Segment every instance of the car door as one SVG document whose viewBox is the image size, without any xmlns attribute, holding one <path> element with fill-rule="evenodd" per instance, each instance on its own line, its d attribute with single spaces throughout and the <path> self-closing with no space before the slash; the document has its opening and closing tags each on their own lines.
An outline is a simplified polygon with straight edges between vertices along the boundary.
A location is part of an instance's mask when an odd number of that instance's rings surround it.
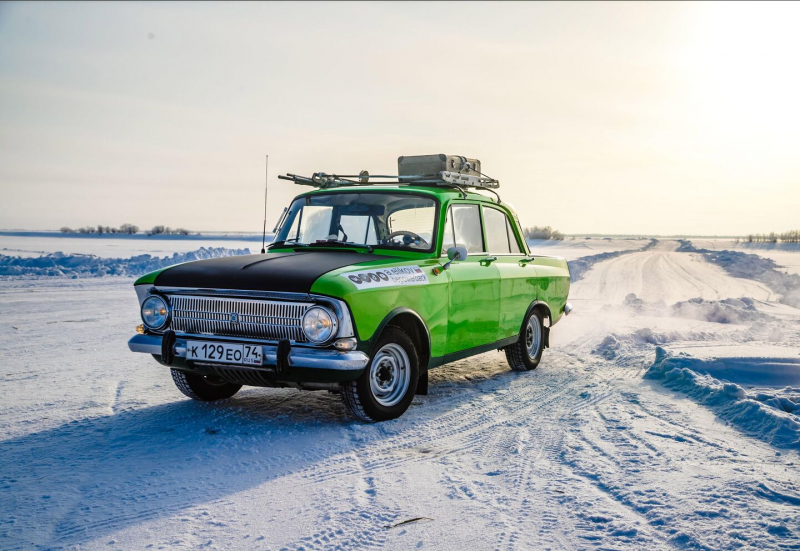
<svg viewBox="0 0 800 551">
<path fill-rule="evenodd" d="M 496 341 L 519 335 L 522 322 L 529 306 L 537 297 L 537 271 L 528 261 L 515 226 L 505 210 L 490 205 L 482 205 L 486 245 L 490 256 L 497 259 L 494 263 L 500 274 L 500 313 Z"/>
<path fill-rule="evenodd" d="M 447 350 L 448 354 L 492 343 L 496 340 L 500 310 L 500 274 L 494 263 L 488 260 L 483 237 L 480 206 L 474 203 L 461 203 L 453 202 L 449 208 L 446 219 L 442 252 L 446 254 L 447 248 L 458 245 L 467 248 L 468 256 L 466 260 L 453 262 L 447 272 L 449 279 L 448 329 Z"/>
</svg>

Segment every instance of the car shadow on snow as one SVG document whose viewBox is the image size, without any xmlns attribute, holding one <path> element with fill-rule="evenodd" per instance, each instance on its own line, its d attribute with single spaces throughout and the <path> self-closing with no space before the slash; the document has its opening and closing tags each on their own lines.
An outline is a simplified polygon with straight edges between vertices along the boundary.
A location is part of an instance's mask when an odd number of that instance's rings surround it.
<svg viewBox="0 0 800 551">
<path fill-rule="evenodd" d="M 372 447 L 386 453 L 406 450 L 418 437 L 420 422 L 449 426 L 459 415 L 458 408 L 473 397 L 503 388 L 516 378 L 493 358 L 479 357 L 435 370 L 429 395 L 417 398 L 411 409 L 399 420 L 371 425 L 349 420 L 337 396 L 324 392 L 302 392 L 286 389 L 245 389 L 232 399 L 212 404 L 185 400 L 69 422 L 59 426 L 0 442 L 0 491 L 0 547 L 7 549 L 79 545 L 151 520 L 172 516 L 187 509 L 253 488 L 280 477 L 299 474 L 298 480 L 317 484 L 320 474 L 330 470 L 330 460 Z"/>
</svg>

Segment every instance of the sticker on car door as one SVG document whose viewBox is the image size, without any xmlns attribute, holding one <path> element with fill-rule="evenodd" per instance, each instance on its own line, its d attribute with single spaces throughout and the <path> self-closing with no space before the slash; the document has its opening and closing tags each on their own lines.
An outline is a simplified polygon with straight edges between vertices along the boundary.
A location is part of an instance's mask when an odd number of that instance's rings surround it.
<svg viewBox="0 0 800 551">
<path fill-rule="evenodd" d="M 419 266 L 414 265 L 412 266 L 406 266 L 385 268 L 360 272 L 353 272 L 341 275 L 350 281 L 358 288 L 373 288 L 394 286 L 425 285 L 429 283 L 427 276 Z"/>
</svg>

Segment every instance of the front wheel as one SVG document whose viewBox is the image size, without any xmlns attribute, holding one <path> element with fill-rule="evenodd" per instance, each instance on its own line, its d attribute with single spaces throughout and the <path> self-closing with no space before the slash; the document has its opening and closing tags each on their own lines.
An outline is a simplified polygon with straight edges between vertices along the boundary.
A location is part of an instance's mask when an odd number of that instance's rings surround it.
<svg viewBox="0 0 800 551">
<path fill-rule="evenodd" d="M 541 358 L 544 348 L 544 339 L 543 320 L 540 313 L 534 309 L 528 315 L 524 323 L 517 343 L 504 348 L 507 360 L 511 368 L 516 371 L 526 371 L 536 369 L 541 360 Z"/>
<path fill-rule="evenodd" d="M 401 416 L 408 408 L 413 399 L 419 376 L 418 358 L 415 345 L 405 332 L 398 328 L 390 326 L 384 331 L 376 345 L 374 354 L 369 365 L 358 379 L 341 385 L 341 397 L 346 408 L 351 415 L 365 422 L 376 422 L 389 420 Z"/>
<path fill-rule="evenodd" d="M 175 369 L 171 369 L 172 378 L 176 386 L 184 395 L 195 400 L 204 401 L 212 401 L 230 398 L 241 389 L 241 385 L 234 384 L 212 376 L 206 376 L 193 373 L 189 373 Z"/>
</svg>

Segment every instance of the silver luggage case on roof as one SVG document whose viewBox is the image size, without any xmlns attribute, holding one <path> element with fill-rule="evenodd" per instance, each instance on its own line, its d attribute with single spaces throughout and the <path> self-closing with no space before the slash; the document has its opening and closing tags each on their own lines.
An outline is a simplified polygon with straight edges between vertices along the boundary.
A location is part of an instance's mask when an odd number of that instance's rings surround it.
<svg viewBox="0 0 800 551">
<path fill-rule="evenodd" d="M 461 156 L 439 154 L 434 155 L 402 156 L 398 158 L 398 174 L 403 182 L 403 176 L 424 176 L 434 178 L 439 178 L 441 172 L 450 172 L 461 173 L 469 176 L 480 177 L 481 167 L 480 161 L 476 159 L 472 159 Z"/>
</svg>

